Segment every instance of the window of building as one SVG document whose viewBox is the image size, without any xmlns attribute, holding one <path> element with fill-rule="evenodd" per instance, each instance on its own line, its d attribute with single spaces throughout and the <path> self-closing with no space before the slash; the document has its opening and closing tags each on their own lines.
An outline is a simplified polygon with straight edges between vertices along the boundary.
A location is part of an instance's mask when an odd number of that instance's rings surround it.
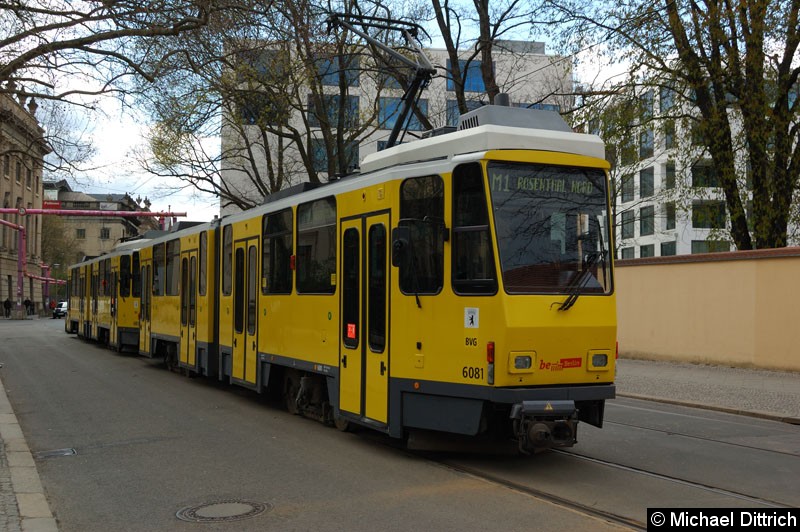
<svg viewBox="0 0 800 532">
<path fill-rule="evenodd" d="M 262 235 L 262 275 L 261 288 L 263 294 L 290 294 L 292 289 L 292 267 L 291 263 L 293 251 L 293 216 L 292 209 L 288 208 L 280 212 L 266 215 L 263 220 Z"/>
<path fill-rule="evenodd" d="M 641 112 L 643 121 L 648 120 L 653 117 L 654 103 L 654 95 L 652 90 L 648 90 L 643 93 L 640 99 L 641 107 Z"/>
<path fill-rule="evenodd" d="M 634 259 L 635 257 L 635 248 L 633 247 L 626 247 L 621 249 L 621 259 Z"/>
<path fill-rule="evenodd" d="M 691 244 L 691 253 L 694 254 L 704 253 L 725 252 L 730 251 L 730 243 L 726 241 L 714 240 L 693 240 Z"/>
<path fill-rule="evenodd" d="M 359 86 L 360 63 L 358 55 L 338 55 L 332 58 L 319 58 L 315 60 L 317 71 L 323 85 L 330 86 L 340 86 L 340 78 L 344 77 L 345 86 L 354 87 Z"/>
<path fill-rule="evenodd" d="M 104 227 L 103 226 L 100 230 L 100 239 L 102 240 L 106 240 L 110 238 L 110 228 Z"/>
<path fill-rule="evenodd" d="M 17 183 L 21 183 L 22 169 L 22 165 L 21 161 L 17 161 L 16 164 L 16 168 L 15 179 Z"/>
<path fill-rule="evenodd" d="M 640 258 L 655 257 L 655 248 L 653 243 L 648 245 L 644 245 L 640 246 Z"/>
<path fill-rule="evenodd" d="M 668 190 L 675 188 L 675 164 L 673 161 L 669 161 L 664 164 L 664 188 Z"/>
<path fill-rule="evenodd" d="M 273 94 L 267 93 L 261 90 L 242 90 L 237 92 L 236 95 L 241 122 L 247 125 L 256 125 L 256 124 L 279 127 L 288 125 L 290 114 L 287 102 Z"/>
<path fill-rule="evenodd" d="M 457 167 L 453 173 L 453 210 L 452 275 L 453 291 L 458 294 L 494 294 L 497 290 L 497 284 L 487 208 L 486 194 L 484 189 L 482 172 L 480 165 L 473 163 Z"/>
<path fill-rule="evenodd" d="M 310 127 L 321 127 L 321 117 L 325 117 L 329 126 L 334 127 L 338 122 L 338 118 L 340 107 L 344 105 L 344 122 L 343 127 L 346 129 L 357 129 L 359 122 L 359 96 L 346 96 L 344 100 L 337 94 L 322 95 L 321 110 L 315 103 L 314 95 L 308 95 L 308 122 Z"/>
<path fill-rule="evenodd" d="M 654 156 L 654 134 L 652 129 L 645 129 L 640 132 L 639 153 L 639 159 L 645 159 Z"/>
<path fill-rule="evenodd" d="M 514 107 L 518 107 L 528 109 L 533 109 L 560 112 L 560 105 L 540 102 L 534 103 L 530 103 L 520 102 L 511 105 Z M 590 123 L 590 129 L 591 127 L 591 121 Z"/>
<path fill-rule="evenodd" d="M 30 189 L 32 185 L 32 169 L 28 168 L 26 170 L 26 186 L 29 190 Z"/>
<path fill-rule="evenodd" d="M 84 228 L 79 228 L 77 229 L 76 230 L 76 238 L 82 240 L 86 238 L 86 229 Z"/>
<path fill-rule="evenodd" d="M 672 149 L 676 147 L 675 142 L 675 124 L 673 120 L 665 120 L 663 126 L 664 141 L 664 145 L 665 149 Z"/>
<path fill-rule="evenodd" d="M 460 115 L 457 100 L 449 99 L 446 102 L 446 118 L 448 126 L 457 126 Z M 466 100 L 467 112 L 480 108 L 484 104 L 477 100 Z"/>
<path fill-rule="evenodd" d="M 401 265 L 399 273 L 401 291 L 406 294 L 438 293 L 443 286 L 444 224 L 444 185 L 440 176 L 426 176 L 404 180 L 400 190 L 400 219 L 397 225 L 409 227 L 410 252 L 409 259 Z"/>
<path fill-rule="evenodd" d="M 692 187 L 719 187 L 720 185 L 719 179 L 715 168 L 710 161 L 703 161 L 692 166 Z"/>
<path fill-rule="evenodd" d="M 642 207 L 640 211 L 640 235 L 643 236 L 650 235 L 654 234 L 654 206 L 649 206 L 645 207 Z"/>
<path fill-rule="evenodd" d="M 692 225 L 694 228 L 717 229 L 724 229 L 726 225 L 726 207 L 724 201 L 698 201 L 693 203 L 692 208 Z"/>
<path fill-rule="evenodd" d="M 5 177 L 8 178 L 10 175 L 10 159 L 11 159 L 9 154 L 6 154 L 2 157 L 4 158 L 3 165 L 3 172 Z"/>
<path fill-rule="evenodd" d="M 660 245 L 660 256 L 672 256 L 676 255 L 676 241 L 670 241 L 668 242 L 662 242 Z"/>
<path fill-rule="evenodd" d="M 381 97 L 379 100 L 379 127 L 382 129 L 393 129 L 400 114 L 402 103 L 402 99 L 398 97 Z M 423 127 L 411 109 L 406 123 L 409 125 L 408 129 L 412 131 L 422 131 Z M 428 103 L 426 99 L 419 99 L 418 106 L 422 114 L 427 116 L 428 112 Z"/>
<path fill-rule="evenodd" d="M 316 172 L 329 172 L 329 160 L 324 139 L 312 138 L 309 148 L 312 164 L 312 166 Z M 339 173 L 348 173 L 354 170 L 358 165 L 359 146 L 357 140 L 350 140 L 345 143 L 346 153 L 345 158 L 346 169 L 339 169 L 337 163 L 334 168 L 334 174 Z M 338 143 L 334 143 L 333 148 L 334 152 L 333 156 L 335 161 L 338 156 L 336 151 L 338 148 Z"/>
<path fill-rule="evenodd" d="M 659 104 L 660 112 L 664 113 L 672 109 L 674 105 L 675 99 L 675 94 L 674 90 L 670 87 L 661 87 L 659 91 Z"/>
<path fill-rule="evenodd" d="M 671 202 L 664 205 L 665 219 L 665 230 L 675 229 L 676 225 L 676 207 L 675 203 Z"/>
<path fill-rule="evenodd" d="M 459 60 L 459 67 L 461 74 L 461 79 L 464 80 L 464 92 L 486 92 L 485 86 L 481 71 L 481 62 L 474 60 L 468 62 L 465 60 Z M 447 74 L 447 91 L 453 91 L 457 88 L 454 79 L 451 61 L 448 59 L 446 64 Z"/>
<path fill-rule="evenodd" d="M 336 251 L 336 202 L 333 196 L 297 206 L 297 213 L 296 283 L 298 293 L 310 293 L 331 294 L 335 293 Z"/>
<path fill-rule="evenodd" d="M 654 193 L 654 167 L 650 167 L 644 169 L 639 172 L 640 186 L 640 197 L 644 198 L 652 196 Z"/>
<path fill-rule="evenodd" d="M 623 166 L 633 165 L 636 161 L 636 149 L 634 136 L 632 134 L 626 135 L 620 144 L 619 150 L 620 164 Z"/>
<path fill-rule="evenodd" d="M 635 191 L 635 187 L 634 178 L 633 174 L 627 174 L 622 176 L 621 181 L 621 187 L 622 191 L 621 198 L 622 202 L 629 202 L 634 200 Z"/>
<path fill-rule="evenodd" d="M 622 238 L 634 238 L 634 211 L 629 210 L 622 213 Z"/>
</svg>

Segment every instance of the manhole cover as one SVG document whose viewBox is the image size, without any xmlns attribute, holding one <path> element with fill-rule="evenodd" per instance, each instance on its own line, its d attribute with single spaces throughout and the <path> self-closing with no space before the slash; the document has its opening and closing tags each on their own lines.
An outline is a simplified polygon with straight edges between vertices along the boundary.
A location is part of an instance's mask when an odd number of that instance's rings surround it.
<svg viewBox="0 0 800 532">
<path fill-rule="evenodd" d="M 272 508 L 271 504 L 232 499 L 207 503 L 189 507 L 179 510 L 175 515 L 183 521 L 203 523 L 237 521 L 254 517 Z"/>
</svg>

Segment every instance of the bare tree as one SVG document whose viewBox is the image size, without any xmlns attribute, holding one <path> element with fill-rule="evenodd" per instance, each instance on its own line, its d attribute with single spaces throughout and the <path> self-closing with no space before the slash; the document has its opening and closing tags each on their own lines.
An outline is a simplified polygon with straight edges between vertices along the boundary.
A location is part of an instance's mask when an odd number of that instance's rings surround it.
<svg viewBox="0 0 800 532">
<path fill-rule="evenodd" d="M 161 63 L 161 75 L 146 93 L 159 126 L 152 131 L 150 156 L 141 161 L 154 174 L 179 178 L 185 186 L 211 192 L 220 197 L 223 208 L 230 205 L 246 209 L 263 202 L 265 197 L 302 180 L 317 183 L 351 171 L 358 163 L 358 142 L 381 128 L 379 101 L 387 70 L 376 62 L 368 46 L 346 31 L 328 31 L 327 19 L 335 6 L 305 2 L 252 2 L 236 13 L 215 20 L 207 29 L 183 36 L 168 62 Z M 384 5 L 350 3 L 350 11 L 389 14 Z M 221 147 L 215 149 L 209 139 L 221 138 Z"/>
<path fill-rule="evenodd" d="M 84 121 L 75 108 L 83 109 L 87 114 L 96 112 L 97 99 L 103 95 L 115 95 L 123 99 L 131 87 L 126 82 L 133 78 L 154 79 L 155 72 L 146 67 L 146 61 L 152 61 L 159 42 L 203 27 L 218 14 L 236 6 L 225 1 L 188 1 L 180 0 L 135 2 L 131 1 L 98 1 L 72 2 L 64 0 L 33 0 L 24 2 L 5 2 L 0 4 L 0 92 L 27 102 L 34 109 L 39 106 L 38 116 L 45 127 L 44 140 L 53 150 L 43 171 L 60 177 L 88 159 L 93 147 L 78 134 L 82 128 L 64 127 Z"/>
<path fill-rule="evenodd" d="M 623 4 L 597 3 L 580 0 L 554 2 L 545 0 L 543 7 L 560 26 L 564 40 L 586 46 L 587 42 L 603 43 L 615 61 L 625 61 L 637 84 L 669 88 L 675 92 L 677 116 L 667 118 L 686 121 L 711 159 L 723 193 L 730 222 L 730 235 L 739 250 L 785 246 L 787 242 L 787 225 L 792 213 L 792 199 L 797 195 L 800 164 L 798 76 L 800 72 L 797 51 L 800 38 L 798 20 L 799 2 L 786 0 L 745 1 L 735 4 L 717 1 L 700 3 L 668 0 L 656 5 L 638 1 Z M 752 195 L 752 215 L 748 215 L 745 204 Z"/>
</svg>

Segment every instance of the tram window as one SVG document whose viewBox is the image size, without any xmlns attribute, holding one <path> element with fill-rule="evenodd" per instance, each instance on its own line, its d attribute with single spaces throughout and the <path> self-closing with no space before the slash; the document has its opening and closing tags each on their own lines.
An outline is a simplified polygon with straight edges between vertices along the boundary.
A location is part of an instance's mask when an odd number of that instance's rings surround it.
<svg viewBox="0 0 800 532">
<path fill-rule="evenodd" d="M 165 273 L 164 248 L 164 244 L 158 244 L 153 247 L 153 265 L 152 292 L 154 296 L 161 296 L 164 292 L 164 277 Z"/>
<path fill-rule="evenodd" d="M 166 295 L 173 295 L 179 295 L 180 269 L 179 257 L 180 253 L 180 240 L 176 239 L 166 243 Z"/>
<path fill-rule="evenodd" d="M 131 291 L 133 297 L 141 297 L 140 274 L 140 268 L 139 253 L 134 251 L 132 258 L 131 272 L 132 274 L 132 286 Z"/>
<path fill-rule="evenodd" d="M 127 255 L 122 255 L 120 258 L 120 273 L 119 277 L 120 281 L 120 288 L 119 292 L 120 296 L 124 298 L 130 296 L 131 266 L 131 257 Z"/>
<path fill-rule="evenodd" d="M 234 325 L 236 333 L 242 333 L 244 329 L 244 274 L 245 270 L 244 259 L 244 249 L 240 247 L 236 249 L 235 264 L 235 281 L 234 306 Z"/>
<path fill-rule="evenodd" d="M 247 331 L 249 335 L 254 335 L 256 331 L 257 307 L 257 279 L 258 253 L 257 246 L 253 245 L 248 248 L 248 267 L 247 290 Z"/>
<path fill-rule="evenodd" d="M 406 294 L 426 294 L 438 293 L 443 285 L 444 214 L 444 187 L 442 179 L 438 176 L 427 176 L 405 180 L 401 186 L 400 197 L 400 225 L 409 227 L 410 235 L 410 259 L 401 266 L 399 273 L 401 291 Z"/>
<path fill-rule="evenodd" d="M 333 196 L 298 206 L 297 211 L 297 254 L 296 261 L 297 293 L 333 294 L 335 290 L 336 240 L 335 231 L 336 225 L 336 203 Z"/>
<path fill-rule="evenodd" d="M 373 352 L 384 352 L 386 337 L 386 266 L 387 262 L 386 239 L 386 227 L 380 223 L 370 227 L 368 245 L 369 262 L 368 271 L 368 328 L 369 346 Z"/>
<path fill-rule="evenodd" d="M 227 296 L 231 295 L 232 289 L 232 272 L 231 268 L 233 247 L 232 232 L 232 226 L 229 225 L 224 227 L 223 232 L 222 274 L 222 289 L 223 295 Z"/>
<path fill-rule="evenodd" d="M 183 258 L 181 262 L 181 281 L 183 284 L 181 292 L 181 304 L 180 306 L 181 324 L 186 326 L 188 315 L 188 298 L 189 290 L 187 289 L 188 277 L 188 258 Z"/>
<path fill-rule="evenodd" d="M 494 294 L 497 290 L 497 283 L 489 224 L 486 197 L 482 173 L 480 165 L 473 163 L 457 167 L 453 174 L 453 232 L 452 255 L 452 280 L 454 292 L 458 294 Z"/>
<path fill-rule="evenodd" d="M 203 231 L 200 235 L 199 240 L 199 248 L 198 252 L 199 262 L 198 285 L 198 292 L 200 296 L 206 296 L 206 288 L 207 252 L 207 232 Z"/>
<path fill-rule="evenodd" d="M 262 267 L 261 289 L 263 294 L 290 294 L 292 289 L 292 281 L 291 258 L 293 249 L 292 212 L 291 208 L 280 212 L 266 215 L 263 222 Z"/>
<path fill-rule="evenodd" d="M 359 272 L 360 266 L 359 251 L 360 245 L 358 229 L 350 228 L 345 231 L 343 236 L 342 293 L 342 336 L 344 345 L 349 348 L 356 348 L 359 344 L 358 338 L 360 322 L 359 312 L 360 306 L 360 289 Z"/>
</svg>

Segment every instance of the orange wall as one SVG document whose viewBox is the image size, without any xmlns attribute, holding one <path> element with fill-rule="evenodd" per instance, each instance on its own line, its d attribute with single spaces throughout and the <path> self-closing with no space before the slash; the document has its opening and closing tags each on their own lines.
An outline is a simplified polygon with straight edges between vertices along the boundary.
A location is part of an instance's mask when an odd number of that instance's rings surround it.
<svg viewBox="0 0 800 532">
<path fill-rule="evenodd" d="M 618 311 L 618 335 L 620 355 L 626 357 L 800 371 L 800 248 L 780 249 L 627 260 L 616 261 L 616 288 Z"/>
</svg>

